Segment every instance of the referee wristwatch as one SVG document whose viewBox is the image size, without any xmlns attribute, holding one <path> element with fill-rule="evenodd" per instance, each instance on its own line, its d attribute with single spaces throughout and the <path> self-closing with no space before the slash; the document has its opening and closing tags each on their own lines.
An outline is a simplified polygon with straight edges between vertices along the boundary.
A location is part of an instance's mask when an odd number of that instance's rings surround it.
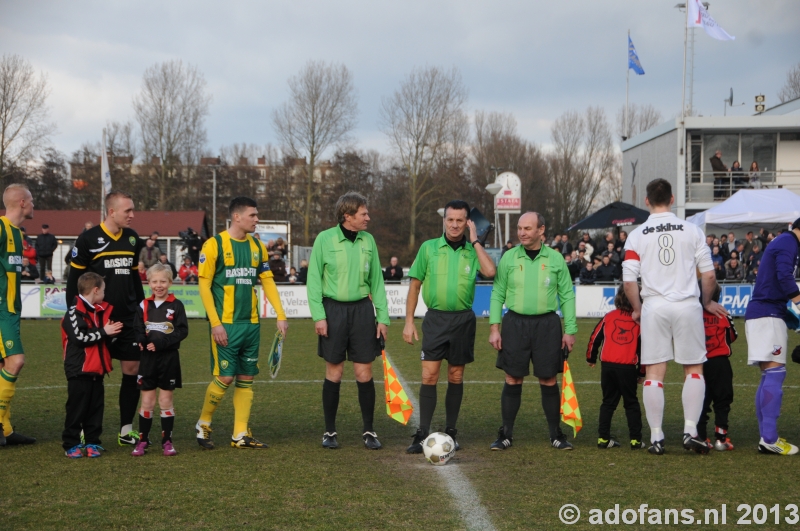
<svg viewBox="0 0 800 531">
<path fill-rule="evenodd" d="M 480 242 L 481 241 L 477 239 L 470 243 L 474 246 L 477 244 L 481 244 L 482 245 L 482 243 Z"/>
</svg>

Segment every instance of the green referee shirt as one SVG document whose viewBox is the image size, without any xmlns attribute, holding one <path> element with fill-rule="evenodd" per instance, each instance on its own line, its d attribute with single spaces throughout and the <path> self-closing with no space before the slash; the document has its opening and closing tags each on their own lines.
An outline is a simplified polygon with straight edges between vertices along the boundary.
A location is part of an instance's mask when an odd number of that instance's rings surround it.
<svg viewBox="0 0 800 531">
<path fill-rule="evenodd" d="M 312 319 L 316 322 L 327 318 L 322 302 L 324 296 L 340 302 L 351 302 L 360 300 L 371 295 L 379 323 L 389 325 L 388 309 L 383 277 L 376 245 L 372 235 L 363 231 L 359 231 L 354 242 L 350 242 L 344 235 L 341 229 L 338 225 L 320 233 L 315 240 L 309 262 L 307 277 L 307 292 Z"/>
<path fill-rule="evenodd" d="M 473 304 L 477 274 L 480 267 L 476 251 L 471 244 L 467 243 L 455 250 L 449 245 L 444 235 L 439 238 L 428 240 L 422 244 L 408 275 L 422 281 L 422 297 L 428 308 L 443 311 L 459 311 L 471 309 Z"/>
<path fill-rule="evenodd" d="M 575 299 L 572 281 L 563 256 L 544 244 L 533 262 L 527 255 L 523 246 L 519 246 L 506 252 L 501 258 L 494 281 L 490 309 L 490 324 L 501 324 L 503 304 L 516 313 L 524 315 L 538 315 L 556 311 L 560 300 L 565 326 L 565 334 L 577 334 Z"/>
</svg>

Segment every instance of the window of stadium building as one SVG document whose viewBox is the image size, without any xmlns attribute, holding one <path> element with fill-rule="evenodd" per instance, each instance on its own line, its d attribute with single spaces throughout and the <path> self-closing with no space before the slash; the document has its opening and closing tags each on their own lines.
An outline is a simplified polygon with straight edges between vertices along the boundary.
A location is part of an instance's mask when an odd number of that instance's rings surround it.
<svg viewBox="0 0 800 531">
<path fill-rule="evenodd" d="M 713 156 L 716 151 L 720 150 L 722 154 L 721 158 L 725 165 L 730 168 L 734 161 L 739 161 L 743 171 L 747 171 L 753 161 L 757 162 L 761 172 L 769 172 L 762 175 L 761 180 L 769 182 L 774 180 L 774 173 L 776 157 L 777 133 L 758 133 L 756 134 L 704 134 L 703 139 L 703 148 L 704 156 L 702 161 L 705 172 L 711 172 L 711 165 L 708 159 Z"/>
</svg>

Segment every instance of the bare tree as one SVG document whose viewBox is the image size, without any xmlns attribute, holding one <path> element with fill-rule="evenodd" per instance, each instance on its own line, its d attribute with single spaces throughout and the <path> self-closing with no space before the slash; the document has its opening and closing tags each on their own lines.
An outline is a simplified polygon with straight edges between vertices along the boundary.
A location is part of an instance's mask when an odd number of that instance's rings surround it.
<svg viewBox="0 0 800 531">
<path fill-rule="evenodd" d="M 800 62 L 787 72 L 787 77 L 784 85 L 778 93 L 778 97 L 781 103 L 783 103 L 800 97 Z"/>
<path fill-rule="evenodd" d="M 134 124 L 129 121 L 124 123 L 113 121 L 106 124 L 106 149 L 114 156 L 118 156 L 131 157 L 133 161 L 138 157 L 138 141 Z"/>
<path fill-rule="evenodd" d="M 464 107 L 467 97 L 467 92 L 463 85 L 460 74 L 456 68 L 446 71 L 436 66 L 414 69 L 401 84 L 400 88 L 390 97 L 383 100 L 380 112 L 382 130 L 387 136 L 407 175 L 409 198 L 409 230 L 408 249 L 414 249 L 418 218 L 425 212 L 435 199 L 434 193 L 437 187 L 434 171 L 454 137 L 454 130 L 462 130 L 464 123 Z"/>
<path fill-rule="evenodd" d="M 631 138 L 661 123 L 663 119 L 661 112 L 656 109 L 653 105 L 649 104 L 640 106 L 634 103 L 628 106 L 628 120 L 627 137 Z M 617 113 L 617 133 L 620 138 L 624 137 L 626 132 L 625 125 L 625 109 L 623 105 Z"/>
<path fill-rule="evenodd" d="M 304 244 L 311 245 L 310 230 L 313 205 L 319 200 L 315 193 L 317 188 L 316 167 L 320 156 L 330 147 L 346 140 L 349 132 L 356 126 L 357 103 L 352 74 L 344 65 L 309 61 L 297 75 L 289 79 L 290 99 L 272 114 L 274 127 L 285 148 L 295 157 L 307 157 L 304 199 L 293 201 L 293 208 L 302 212 L 304 227 Z"/>
<path fill-rule="evenodd" d="M 168 195 L 186 188 L 179 181 L 188 179 L 190 173 L 180 166 L 190 166 L 197 160 L 206 142 L 205 118 L 208 114 L 211 97 L 206 90 L 206 82 L 201 72 L 192 65 L 184 65 L 182 61 L 169 61 L 151 66 L 144 72 L 141 92 L 133 99 L 133 106 L 140 129 L 146 163 L 151 162 L 153 157 L 159 157 L 159 164 L 153 164 L 152 171 L 157 190 L 157 207 L 164 210 L 168 208 Z"/>
<path fill-rule="evenodd" d="M 584 114 L 573 111 L 566 112 L 557 119 L 551 129 L 551 137 L 554 148 L 547 156 L 551 183 L 553 190 L 553 220 L 552 227 L 560 232 L 586 216 L 597 200 L 605 185 L 612 179 L 617 167 L 611 130 L 604 111 L 597 107 L 589 107 Z"/>
<path fill-rule="evenodd" d="M 7 177 L 10 169 L 23 163 L 35 156 L 49 144 L 49 138 L 56 130 L 55 124 L 49 122 L 49 113 L 46 102 L 49 91 L 46 75 L 42 74 L 36 77 L 32 64 L 17 55 L 3 55 L 0 61 L 0 178 Z"/>
</svg>

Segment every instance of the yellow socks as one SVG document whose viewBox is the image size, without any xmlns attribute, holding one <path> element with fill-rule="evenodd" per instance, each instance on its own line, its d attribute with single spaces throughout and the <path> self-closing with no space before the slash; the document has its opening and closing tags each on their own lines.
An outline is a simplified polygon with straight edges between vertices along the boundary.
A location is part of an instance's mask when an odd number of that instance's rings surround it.
<svg viewBox="0 0 800 531">
<path fill-rule="evenodd" d="M 202 424 L 211 425 L 213 414 L 224 396 L 229 384 L 225 384 L 215 377 L 213 381 L 208 385 L 199 421 Z"/>
<path fill-rule="evenodd" d="M 5 436 L 10 435 L 13 431 L 10 420 L 10 404 L 15 392 L 15 388 L 17 377 L 2 369 L 0 372 L 0 421 L 3 425 L 3 431 Z"/>
<path fill-rule="evenodd" d="M 240 380 L 236 379 L 233 399 L 234 407 L 234 423 L 233 436 L 237 439 L 246 434 L 248 430 L 248 426 L 253 398 L 253 380 Z"/>
</svg>

